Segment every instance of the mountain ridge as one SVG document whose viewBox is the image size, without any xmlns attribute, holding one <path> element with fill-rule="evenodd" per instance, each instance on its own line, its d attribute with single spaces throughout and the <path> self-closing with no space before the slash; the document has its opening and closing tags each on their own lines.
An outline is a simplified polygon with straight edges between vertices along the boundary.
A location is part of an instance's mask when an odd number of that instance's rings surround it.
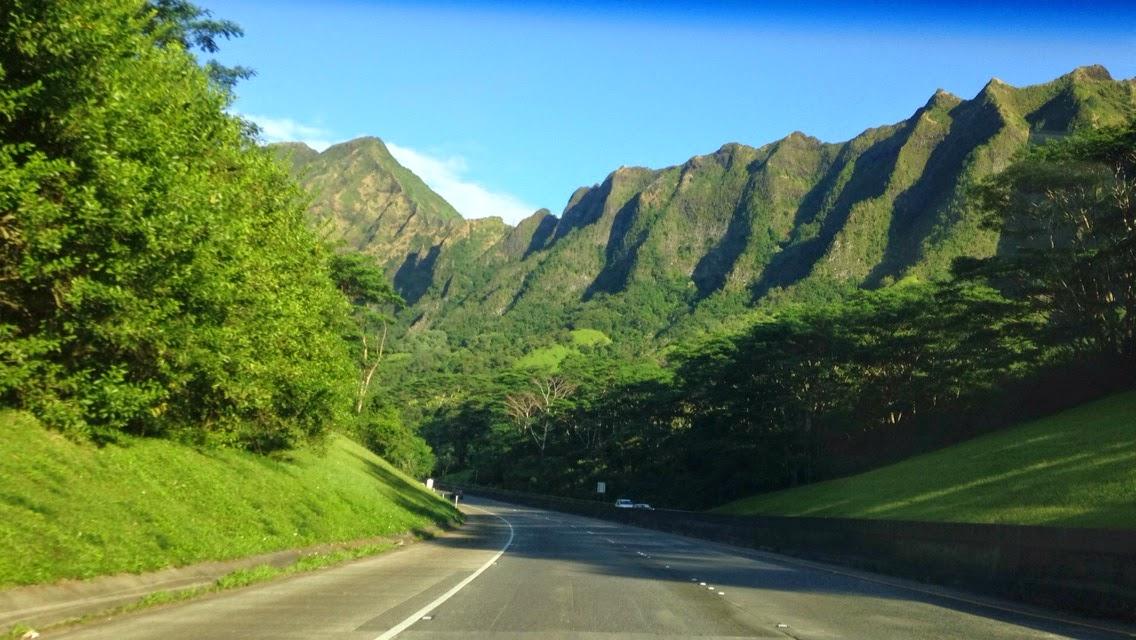
<svg viewBox="0 0 1136 640">
<path fill-rule="evenodd" d="M 532 335 L 574 325 L 592 326 L 613 335 L 627 330 L 655 340 L 741 309 L 788 299 L 806 299 L 850 287 L 878 287 L 908 276 L 932 278 L 944 273 L 956 256 L 990 256 L 999 246 L 995 233 L 982 229 L 966 195 L 972 185 L 1005 167 L 1022 148 L 1083 128 L 1119 124 L 1136 115 L 1136 80 L 1114 80 L 1103 66 L 1080 67 L 1048 83 L 1018 88 L 993 78 L 969 101 L 939 89 L 905 121 L 869 128 L 845 142 L 824 142 L 798 131 L 759 147 L 732 142 L 681 163 L 657 169 L 621 166 L 598 183 L 574 190 L 559 217 L 543 208 L 512 227 L 498 220 L 456 218 L 411 184 L 395 193 L 367 187 L 358 162 L 342 169 L 307 153 L 297 169 L 322 169 L 326 175 L 307 178 L 306 184 L 322 188 L 312 217 L 331 221 L 351 247 L 376 256 L 414 307 L 415 330 L 439 329 L 462 341 L 505 319 L 511 330 Z M 375 185 L 405 179 L 390 168 L 387 179 L 371 178 Z M 357 202 L 369 195 L 380 201 L 352 208 L 352 194 Z M 356 145 L 381 147 L 379 139 Z"/>
</svg>

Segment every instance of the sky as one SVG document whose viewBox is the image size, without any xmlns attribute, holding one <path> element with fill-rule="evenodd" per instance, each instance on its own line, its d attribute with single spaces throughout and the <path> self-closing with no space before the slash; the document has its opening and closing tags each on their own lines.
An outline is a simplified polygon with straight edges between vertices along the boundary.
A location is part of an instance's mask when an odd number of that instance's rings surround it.
<svg viewBox="0 0 1136 640">
<path fill-rule="evenodd" d="M 241 25 L 246 36 L 222 44 L 219 61 L 253 68 L 258 75 L 238 85 L 234 111 L 260 124 L 264 141 L 301 140 L 318 149 L 367 134 L 382 138 L 399 161 L 422 178 L 468 218 L 499 215 L 512 224 L 540 207 L 559 214 L 575 188 L 597 184 L 619 166 L 666 167 L 734 141 L 758 147 L 798 130 L 831 143 L 850 139 L 865 129 L 906 119 L 940 88 L 969 99 L 993 76 L 1016 86 L 1046 82 L 1085 64 L 1103 64 L 1116 79 L 1136 77 L 1136 2 L 996 2 L 777 2 L 640 0 L 575 2 L 502 0 L 496 2 L 339 0 L 196 0 L 199 5 Z"/>
</svg>

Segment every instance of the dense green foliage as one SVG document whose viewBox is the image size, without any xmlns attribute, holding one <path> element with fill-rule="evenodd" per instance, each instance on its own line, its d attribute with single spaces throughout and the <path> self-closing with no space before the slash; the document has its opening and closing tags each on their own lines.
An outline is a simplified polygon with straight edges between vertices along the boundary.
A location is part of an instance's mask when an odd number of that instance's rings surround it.
<svg viewBox="0 0 1136 640">
<path fill-rule="evenodd" d="M 859 475 L 740 500 L 717 509 L 724 513 L 1005 523 L 1128 528 L 1136 528 L 1136 504 L 1131 499 L 1131 489 L 1136 481 L 1136 392 L 1126 392 L 1040 420 L 1021 425 Z"/>
<path fill-rule="evenodd" d="M 214 18 L 210 11 L 199 7 L 185 0 L 149 0 L 143 7 L 143 11 L 151 18 L 146 30 L 155 37 L 155 41 L 159 46 L 178 45 L 184 49 L 195 48 L 210 54 L 219 52 L 218 38 L 230 39 L 243 36 L 243 30 L 233 21 Z M 251 78 L 255 74 L 252 70 L 241 66 L 231 67 L 222 65 L 213 59 L 206 63 L 205 68 L 211 79 L 221 88 L 232 89 L 239 80 Z"/>
<path fill-rule="evenodd" d="M 324 451 L 301 450 L 285 461 L 229 449 L 195 449 L 163 439 L 126 437 L 102 447 L 70 440 L 48 430 L 27 414 L 0 410 L 0 477 L 4 478 L 0 507 L 0 581 L 2 587 L 125 572 L 136 572 L 325 543 L 396 534 L 450 521 L 457 515 L 449 505 L 360 446 L 342 437 L 333 437 Z"/>
<path fill-rule="evenodd" d="M 861 329 L 890 326 L 898 311 L 881 299 L 857 299 L 859 289 L 885 288 L 914 277 L 925 283 L 904 293 L 949 307 L 963 324 L 1001 310 L 1012 312 L 1002 331 L 976 327 L 979 336 L 999 335 L 987 354 L 977 337 L 969 347 L 954 347 L 916 326 L 900 326 L 911 345 L 880 348 L 894 355 L 941 348 L 934 370 L 873 369 L 869 348 L 847 349 L 854 369 L 883 384 L 910 384 L 918 395 L 936 386 L 938 375 L 957 376 L 958 407 L 976 408 L 1001 396 L 995 389 L 1030 382 L 1060 389 L 1061 367 L 1096 349 L 1059 337 L 1056 311 L 999 280 L 938 288 L 956 257 L 1007 256 L 1015 241 L 1002 239 L 1001 225 L 985 223 L 987 205 L 974 188 L 1008 167 L 1029 144 L 1127 122 L 1136 112 L 1136 82 L 1112 79 L 1102 67 L 1083 67 L 1048 83 L 1017 89 L 994 79 L 969 101 L 939 91 L 905 121 L 865 131 L 846 143 L 825 143 L 799 133 L 757 148 L 735 143 L 663 170 L 621 167 L 597 185 L 577 189 L 559 217 L 541 210 L 511 228 L 494 219 L 459 221 L 446 216 L 418 181 L 406 178 L 377 139 L 358 139 L 320 153 L 290 144 L 294 169 L 318 194 L 311 216 L 384 267 L 409 305 L 391 331 L 391 351 L 375 375 L 393 387 L 377 391 L 384 405 L 398 407 L 404 424 L 421 429 L 437 450 L 438 468 L 516 486 L 586 492 L 591 473 L 652 481 L 652 473 L 680 485 L 697 468 L 665 454 L 685 447 L 711 459 L 719 451 L 761 450 L 761 464 L 739 453 L 728 466 L 707 462 L 707 475 L 774 486 L 857 469 L 1008 421 L 965 414 L 955 427 L 937 421 L 951 412 L 937 395 L 880 398 L 878 407 L 841 402 L 823 406 L 805 445 L 797 435 L 772 444 L 744 442 L 745 430 L 774 437 L 752 424 L 732 435 L 715 434 L 697 407 L 671 410 L 681 393 L 710 391 L 689 387 L 677 367 L 689 356 L 689 380 L 697 380 L 699 340 L 710 349 L 744 335 L 759 320 L 773 333 L 795 327 L 824 338 L 827 324 L 853 319 Z M 642 372 L 654 391 L 634 386 L 644 380 L 616 376 L 595 388 L 564 373 L 589 368 Z M 552 404 L 531 402 L 551 377 L 561 377 L 574 392 Z M 582 346 L 568 333 L 583 330 L 607 334 L 613 343 Z M 610 434 L 606 451 L 577 446 L 582 432 Z M 842 393 L 856 393 L 852 373 L 836 373 L 832 385 Z M 1073 382 L 1062 398 L 1088 397 L 1090 385 Z M 510 397 L 531 408 L 511 419 L 504 403 Z M 914 302 L 915 314 L 937 332 L 938 324 Z M 869 308 L 837 310 L 850 296 Z M 783 420 L 799 420 L 799 408 L 784 408 Z M 860 338 L 887 342 L 881 328 Z M 777 451 L 790 449 L 794 461 L 774 460 Z M 824 355 L 817 367 L 845 365 Z M 620 415 L 618 424 L 587 407 Z M 969 365 L 977 365 L 976 380 L 963 379 Z M 865 427 L 832 426 L 864 419 Z M 639 393 L 648 413 L 636 414 Z M 727 420 L 734 408 L 726 407 L 716 420 Z M 703 483 L 684 484 L 692 495 Z M 824 322 L 810 312 L 831 314 Z M 741 357 L 730 365 L 751 366 Z M 962 310 L 973 302 L 976 316 Z"/>
<path fill-rule="evenodd" d="M 1044 323 L 1036 313 L 984 286 L 948 288 L 909 282 L 877 292 L 860 292 L 840 303 L 812 307 L 790 306 L 763 317 L 739 333 L 711 336 L 671 350 L 664 370 L 651 365 L 631 367 L 609 348 L 564 358 L 555 373 L 506 373 L 472 395 L 454 415 L 439 415 L 427 425 L 427 435 L 437 446 L 451 447 L 455 468 L 477 468 L 480 480 L 511 486 L 587 495 L 596 480 L 604 480 L 617 491 L 676 506 L 705 506 L 745 492 L 794 485 L 842 470 L 852 456 L 871 450 L 870 461 L 890 452 L 876 448 L 879 435 L 940 429 L 943 420 L 980 412 L 995 390 L 1044 364 L 1049 353 L 1031 339 Z M 534 411 L 516 411 L 517 399 L 536 399 Z M 559 385 L 564 392 L 548 401 L 549 385 Z"/>
<path fill-rule="evenodd" d="M 397 410 L 380 402 L 373 402 L 366 412 L 358 418 L 354 433 L 356 439 L 373 452 L 381 456 L 391 464 L 403 472 L 419 477 L 427 477 L 435 466 L 435 457 L 431 448 L 421 436 L 405 424 Z"/>
<path fill-rule="evenodd" d="M 4 4 L 0 11 L 0 242 L 0 399 L 31 411 L 49 425 L 78 434 L 165 434 L 268 451 L 291 447 L 318 437 L 345 417 L 351 392 L 351 359 L 340 336 L 348 307 L 331 282 L 323 251 L 304 223 L 304 197 L 268 154 L 256 146 L 246 123 L 225 113 L 230 93 L 198 65 L 184 44 L 215 45 L 209 36 L 233 36 L 235 27 L 177 1 L 145 4 L 139 0 L 53 0 Z"/>
<path fill-rule="evenodd" d="M 355 418 L 351 433 L 360 442 L 408 474 L 424 477 L 432 470 L 435 460 L 429 445 L 403 422 L 399 412 L 374 395 L 372 385 L 376 372 L 383 363 L 390 325 L 393 321 L 388 310 L 404 308 L 405 304 L 372 258 L 355 252 L 345 251 L 331 258 L 332 279 L 353 306 L 356 332 L 348 338 L 356 347 L 358 355 L 358 379 L 355 402 Z"/>
<path fill-rule="evenodd" d="M 1003 231 L 1002 251 L 986 259 L 960 261 L 957 279 L 923 283 L 913 277 L 883 288 L 814 296 L 807 305 L 787 297 L 748 314 L 739 327 L 686 340 L 666 350 L 660 367 L 629 367 L 629 354 L 601 344 L 576 355 L 565 343 L 537 349 L 517 362 L 530 365 L 553 358 L 555 366 L 506 371 L 425 413 L 427 437 L 442 451 L 446 471 L 459 470 L 459 479 L 580 496 L 590 496 L 596 481 L 605 480 L 614 491 L 673 506 L 706 507 L 742 495 L 796 485 L 867 468 L 1132 385 L 1135 373 L 1130 349 L 1133 252 L 1130 164 L 1133 126 L 1085 133 L 1029 153 L 977 192 L 989 226 Z M 1022 238 L 1023 218 L 1037 228 L 1039 219 L 1076 222 L 1076 234 L 1052 222 L 1043 249 Z"/>
<path fill-rule="evenodd" d="M 1111 352 L 1123 358 L 1136 359 L 1136 125 L 1125 128 L 1106 128 L 1061 142 L 1036 148 L 1008 170 L 989 181 L 980 194 L 988 212 L 987 224 L 1001 232 L 1006 251 L 986 261 L 962 261 L 958 271 L 995 278 L 1040 308 L 1050 309 L 1058 338 L 1076 338 L 1086 342 L 1075 347 Z"/>
</svg>

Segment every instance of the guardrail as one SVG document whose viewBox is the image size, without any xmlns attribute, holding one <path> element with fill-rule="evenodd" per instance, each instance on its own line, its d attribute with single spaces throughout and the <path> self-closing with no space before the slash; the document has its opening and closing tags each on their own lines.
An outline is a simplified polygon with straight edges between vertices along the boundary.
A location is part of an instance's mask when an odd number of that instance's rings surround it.
<svg viewBox="0 0 1136 640">
<path fill-rule="evenodd" d="M 552 497 L 489 488 L 449 485 L 450 489 L 497 500 L 592 517 L 746 547 L 766 550 L 946 585 L 957 586 L 1060 609 L 1136 622 L 1136 531 L 1130 530 L 854 519 L 728 515 L 671 510 L 620 509 L 603 502 Z"/>
</svg>

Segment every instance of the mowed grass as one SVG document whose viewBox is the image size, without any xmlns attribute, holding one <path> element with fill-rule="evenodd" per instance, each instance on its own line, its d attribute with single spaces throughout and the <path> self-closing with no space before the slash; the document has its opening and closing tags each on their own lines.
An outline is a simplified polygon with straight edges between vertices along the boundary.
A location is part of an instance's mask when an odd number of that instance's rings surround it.
<svg viewBox="0 0 1136 640">
<path fill-rule="evenodd" d="M 549 373 L 556 373 L 559 369 L 562 362 L 570 356 L 581 354 L 580 347 L 593 347 L 611 344 L 612 340 L 605 334 L 598 330 L 585 328 L 572 330 L 569 335 L 570 339 L 570 345 L 556 344 L 536 349 L 519 358 L 513 365 L 515 369 L 523 369 L 538 370 Z"/>
<path fill-rule="evenodd" d="M 0 588 L 125 572 L 139 572 L 209 560 L 221 560 L 292 548 L 402 533 L 457 519 L 457 514 L 449 505 L 365 449 L 345 438 L 334 437 L 323 452 L 301 451 L 284 461 L 231 450 L 200 450 L 163 440 L 126 438 L 117 444 L 100 447 L 71 441 L 44 428 L 27 414 L 3 411 L 0 420 Z"/>
<path fill-rule="evenodd" d="M 561 362 L 571 354 L 579 352 L 574 349 L 563 345 L 556 345 L 536 349 L 517 360 L 513 367 L 517 369 L 532 369 L 550 372 L 558 371 Z"/>
<path fill-rule="evenodd" d="M 714 509 L 722 513 L 1000 523 L 1081 527 L 1136 528 L 1136 392 L 1125 392 L 1033 422 L 983 436 L 958 445 L 855 476 L 747 498 Z"/>
<path fill-rule="evenodd" d="M 586 328 L 572 330 L 570 333 L 571 343 L 576 346 L 600 346 L 613 343 L 611 338 L 599 330 Z"/>
</svg>

